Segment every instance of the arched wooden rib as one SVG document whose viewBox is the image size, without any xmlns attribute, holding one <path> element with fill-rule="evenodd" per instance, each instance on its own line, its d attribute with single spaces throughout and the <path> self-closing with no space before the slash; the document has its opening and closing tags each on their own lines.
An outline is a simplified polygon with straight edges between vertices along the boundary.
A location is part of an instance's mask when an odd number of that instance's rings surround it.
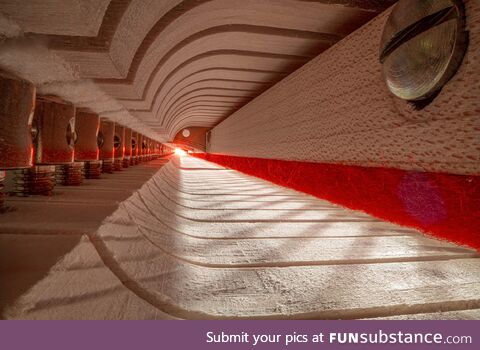
<svg viewBox="0 0 480 350">
<path fill-rule="evenodd" d="M 298 68 L 310 59 L 309 57 L 290 55 L 260 53 L 252 51 L 230 50 L 216 50 L 205 52 L 190 58 L 177 65 L 173 70 L 169 70 L 162 82 L 152 93 L 153 96 L 148 99 L 152 102 L 147 104 L 147 108 L 131 108 L 135 105 L 134 101 L 121 101 L 128 109 L 153 112 L 156 112 L 155 107 L 155 103 L 161 90 L 168 81 L 183 69 L 199 60 L 206 59 L 219 59 L 221 60 L 216 62 L 223 62 L 222 56 L 229 56 L 235 60 L 240 60 L 245 57 L 248 58 L 255 58 L 259 60 L 269 60 L 276 61 L 277 65 L 282 67 L 284 69 L 292 69 L 293 67 Z M 146 103 L 142 103 L 143 106 Z"/>
<path fill-rule="evenodd" d="M 272 85 L 269 83 L 263 83 L 252 84 L 248 83 L 242 84 L 235 84 L 224 82 L 203 82 L 195 85 L 178 94 L 170 103 L 166 104 L 166 108 L 162 111 L 154 114 L 157 116 L 160 115 L 167 117 L 169 114 L 173 113 L 182 107 L 184 96 L 192 96 L 192 93 L 205 91 L 203 90 L 208 89 L 216 89 L 230 91 L 250 91 L 255 92 L 264 91 Z"/>
<path fill-rule="evenodd" d="M 153 92 L 162 81 L 169 71 L 175 69 L 177 62 L 186 60 L 186 58 L 195 57 L 209 51 L 224 52 L 233 51 L 242 52 L 254 52 L 260 54 L 266 54 L 290 56 L 303 57 L 307 60 L 317 55 L 321 52 L 330 47 L 331 45 L 315 39 L 305 39 L 296 35 L 292 37 L 277 36 L 272 36 L 259 33 L 247 33 L 234 31 L 210 36 L 192 42 L 178 50 L 170 51 L 165 60 L 162 59 L 156 66 L 151 69 L 143 71 L 134 82 L 135 90 L 139 91 L 139 95 L 131 100 L 135 101 L 146 100 L 148 105 L 152 105 L 153 99 Z M 148 57 L 145 60 L 154 64 L 155 57 Z"/>
<path fill-rule="evenodd" d="M 256 90 L 239 89 L 217 88 L 206 88 L 201 88 L 196 91 L 192 91 L 187 94 L 181 98 L 178 102 L 185 102 L 194 97 L 205 92 L 221 94 L 228 96 L 237 96 L 249 98 L 254 98 L 257 94 Z M 163 126 L 167 125 L 170 121 L 170 114 L 168 109 L 165 114 L 157 117 Z M 175 109 L 174 111 L 171 113 L 175 113 Z"/>
<path fill-rule="evenodd" d="M 195 113 L 206 112 L 210 112 L 221 113 L 221 118 L 223 118 L 223 116 L 228 116 L 240 108 L 238 107 L 231 106 L 227 106 L 220 108 L 209 108 L 205 106 L 192 106 L 194 107 L 189 107 L 182 111 L 175 114 L 175 116 L 169 120 L 170 121 L 164 125 L 169 129 L 173 123 L 174 125 L 176 120 L 188 114 Z"/>
<path fill-rule="evenodd" d="M 157 38 L 165 33 L 166 29 L 175 24 L 178 19 L 190 12 L 194 13 L 194 18 L 201 18 L 202 13 L 198 8 L 204 6 L 208 2 L 213 2 L 210 0 L 204 0 L 200 1 L 194 0 L 187 0 L 178 4 L 160 18 L 152 26 L 150 30 L 145 36 L 140 44 L 135 44 L 136 50 L 133 57 L 128 57 L 129 74 L 126 78 L 127 82 L 132 82 L 140 64 L 143 58 L 151 48 Z M 316 1 L 311 5 L 301 5 L 302 1 L 292 0 L 290 4 L 284 3 L 272 4 L 278 7 L 284 6 L 291 14 L 291 8 L 295 8 L 298 11 L 308 9 L 320 11 L 319 13 L 325 12 L 325 8 L 317 9 L 319 5 L 324 5 L 328 6 L 337 2 L 335 1 Z M 354 25 L 356 28 L 375 16 L 377 12 L 367 11 L 361 4 L 357 4 L 357 6 L 345 7 L 343 11 L 349 13 L 354 10 L 362 16 Z M 252 2 L 257 6 L 249 11 L 254 14 L 255 12 L 269 14 L 268 9 L 264 11 L 260 11 L 261 2 Z M 110 40 L 115 43 L 124 41 L 124 38 L 119 37 L 115 37 Z M 233 9 L 237 12 L 243 8 L 248 9 L 248 3 L 242 3 L 242 8 Z M 214 8 L 216 4 L 212 4 L 203 12 L 212 13 L 211 8 Z M 265 22 L 258 18 L 250 24 Z M 229 8 L 223 0 L 222 8 Z M 195 32 L 201 32 L 203 28 L 195 28 Z M 270 7 L 273 5 L 267 3 L 265 5 Z M 340 1 L 341 4 L 345 5 L 345 1 Z M 231 18 L 231 16 L 223 16 L 227 18 Z M 338 6 L 333 8 L 339 10 Z M 349 29 L 346 33 L 351 32 Z"/>
<path fill-rule="evenodd" d="M 205 29 L 195 33 L 181 41 L 166 52 L 158 61 L 155 66 L 154 70 L 148 76 L 154 76 L 163 65 L 176 53 L 190 44 L 216 34 L 237 33 L 263 34 L 288 38 L 309 39 L 323 43 L 325 48 L 329 47 L 340 40 L 344 36 L 332 34 L 312 32 L 303 30 L 245 24 L 228 23 L 228 24 L 221 25 Z M 101 84 L 132 84 L 134 81 L 142 62 L 147 54 L 147 50 L 140 55 L 138 50 L 136 55 L 129 69 L 128 75 L 126 79 L 95 79 L 95 81 Z M 149 79 L 144 89 L 148 89 L 151 82 Z"/>
<path fill-rule="evenodd" d="M 241 103 L 242 105 L 249 102 L 254 96 L 245 96 L 227 95 L 219 93 L 212 93 L 208 94 L 205 94 L 194 96 L 184 102 L 192 102 L 205 99 L 210 100 L 215 100 L 225 102 L 223 101 L 230 102 Z M 149 112 L 132 112 L 132 114 L 139 118 L 143 120 L 148 120 L 146 119 L 155 120 L 158 124 L 158 119 Z M 158 126 L 163 127 L 161 124 Z"/>
<path fill-rule="evenodd" d="M 201 114 L 194 114 L 192 115 L 188 115 L 176 121 L 176 122 L 168 132 L 169 139 L 173 139 L 177 132 L 182 129 L 188 127 L 197 126 L 212 127 L 219 123 L 220 120 L 222 120 L 222 116 L 209 115 Z"/>
<path fill-rule="evenodd" d="M 206 81 L 210 79 L 219 79 L 242 80 L 248 79 L 248 81 L 265 82 L 275 83 L 284 78 L 287 74 L 286 72 L 282 72 L 270 70 L 262 70 L 239 68 L 213 68 L 203 69 L 197 72 L 188 75 L 178 80 L 173 78 L 161 91 L 158 98 L 159 102 L 159 113 L 161 114 L 166 103 L 170 102 L 172 96 L 175 96 L 176 93 L 186 87 L 200 81 Z"/>
<path fill-rule="evenodd" d="M 218 109 L 229 107 L 227 108 L 239 107 L 246 102 L 226 101 L 217 101 L 216 103 L 208 102 L 206 102 L 201 100 L 199 101 L 195 101 L 182 104 L 181 108 L 180 108 L 174 112 L 172 112 L 172 114 L 171 118 L 175 118 L 175 116 L 183 112 L 189 108 L 194 107 L 202 107 Z"/>
<path fill-rule="evenodd" d="M 295 14 L 284 20 L 277 16 L 272 16 L 265 3 L 247 0 L 241 7 L 232 0 L 173 0 L 160 11 L 158 18 L 149 17 L 152 25 L 147 34 L 133 35 L 126 42 L 131 43 L 125 55 L 119 55 L 117 44 L 121 38 L 116 33 L 124 33 L 133 8 L 139 9 L 139 0 L 111 0 L 97 36 L 92 38 L 60 35 L 48 35 L 28 34 L 33 37 L 47 39 L 49 47 L 59 51 L 68 51 L 71 58 L 76 51 L 86 53 L 78 60 L 98 54 L 100 60 L 111 58 L 110 67 L 126 74 L 126 79 L 96 79 L 98 83 L 105 87 L 116 98 L 114 85 L 118 86 L 125 107 L 133 113 L 149 119 L 164 118 L 167 125 L 174 125 L 176 116 L 182 116 L 189 103 L 193 102 L 190 91 L 199 92 L 209 80 L 222 79 L 214 76 L 188 80 L 194 70 L 200 68 L 200 64 L 210 60 L 210 68 L 206 64 L 200 69 L 221 69 L 214 66 L 216 60 L 229 56 L 232 61 L 254 60 L 266 62 L 276 60 L 275 71 L 291 72 L 358 26 L 396 1 L 361 0 L 287 0 L 273 5 L 278 14 L 288 14 L 293 9 L 298 9 Z M 316 44 L 301 44 L 298 48 L 262 45 L 266 37 L 297 41 L 309 41 Z M 225 43 L 215 46 L 220 38 L 237 38 L 253 37 L 251 46 L 233 44 L 230 49 Z M 299 14 L 307 10 L 309 1 L 313 13 L 324 6 L 327 11 L 319 17 L 325 21 L 312 21 L 313 14 L 308 13 L 304 21 L 298 21 Z M 217 89 L 232 89 L 233 79 L 224 78 L 224 87 L 214 84 Z M 252 63 L 234 69 L 256 69 L 257 65 Z M 265 81 L 267 85 L 279 80 L 283 75 Z M 187 57 L 182 66 L 177 66 L 175 60 Z M 334 3 L 351 7 L 357 10 L 334 6 L 326 8 Z M 185 26 L 192 17 L 199 20 L 190 26 Z M 264 90 L 263 84 L 258 84 L 257 95 Z M 198 47 L 199 43 L 206 43 L 204 50 Z M 266 20 L 251 21 L 257 16 Z M 238 40 L 238 43 L 249 43 L 249 40 Z M 337 16 L 343 10 L 346 17 Z M 145 7 L 144 11 L 150 11 L 150 7 Z M 206 11 L 213 9 L 218 7 L 218 11 Z M 229 12 L 233 13 L 232 17 L 226 16 Z M 116 45 L 112 51 L 112 42 Z M 136 88 L 139 95 L 134 94 Z"/>
<path fill-rule="evenodd" d="M 42 34 L 36 33 L 25 33 L 30 37 L 40 39 L 44 42 L 48 42 L 50 47 L 56 50 L 67 50 L 87 52 L 100 51 L 109 51 L 112 42 L 116 40 L 115 35 L 119 26 L 128 13 L 129 8 L 136 0 L 111 0 L 106 11 L 97 36 L 93 37 L 61 35 Z M 188 0 L 186 1 L 180 1 L 155 22 L 138 47 L 139 54 L 144 50 L 148 48 L 148 44 L 155 35 L 161 32 L 161 28 L 165 27 L 180 16 L 197 6 L 213 0 Z M 300 2 L 308 2 L 320 4 L 337 5 L 342 5 L 358 9 L 372 12 L 372 16 L 383 11 L 399 0 L 294 0 Z M 137 0 L 136 1 L 141 2 L 144 0 Z"/>
</svg>

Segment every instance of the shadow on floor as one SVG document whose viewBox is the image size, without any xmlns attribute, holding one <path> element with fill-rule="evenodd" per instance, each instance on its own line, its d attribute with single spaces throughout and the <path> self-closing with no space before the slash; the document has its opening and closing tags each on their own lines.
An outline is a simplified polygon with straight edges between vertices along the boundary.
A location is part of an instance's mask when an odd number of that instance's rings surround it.
<svg viewBox="0 0 480 350">
<path fill-rule="evenodd" d="M 1 283 L 0 294 L 0 319 L 4 319 L 3 313 L 6 307 L 11 304 L 43 278 L 48 275 L 50 269 L 79 243 L 81 236 L 75 235 L 51 236 L 41 235 L 39 236 L 27 234 L 23 235 L 8 235 L 2 234 L 0 237 L 0 279 Z"/>
</svg>

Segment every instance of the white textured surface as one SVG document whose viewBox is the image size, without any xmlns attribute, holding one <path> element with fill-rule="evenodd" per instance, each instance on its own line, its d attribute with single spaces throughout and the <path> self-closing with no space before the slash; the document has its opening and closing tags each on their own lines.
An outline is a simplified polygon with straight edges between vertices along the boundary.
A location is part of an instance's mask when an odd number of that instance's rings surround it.
<svg viewBox="0 0 480 350">
<path fill-rule="evenodd" d="M 76 67 L 41 43 L 20 38 L 16 41 L 10 41 L 0 46 L 0 68 L 10 71 L 32 82 L 37 88 L 37 94 L 50 94 L 59 96 L 72 103 L 77 107 L 86 107 L 113 121 L 120 123 L 154 139 L 162 141 L 157 134 L 143 122 L 129 113 L 122 105 L 91 81 L 81 78 L 81 74 Z"/>
<path fill-rule="evenodd" d="M 206 29 L 221 25 L 240 24 L 261 25 L 274 28 L 286 28 L 336 34 L 347 34 L 344 28 L 348 23 L 369 14 L 355 9 L 350 9 L 339 6 L 335 8 L 328 5 L 297 2 L 289 0 L 266 1 L 250 0 L 239 2 L 235 0 L 219 0 L 221 1 L 208 2 L 190 11 L 187 16 L 182 16 L 170 26 L 158 37 L 149 50 L 143 61 L 135 80 L 135 86 L 137 90 L 144 91 L 146 80 L 151 76 L 153 69 L 161 58 L 176 44 L 196 33 Z M 264 50 L 269 51 L 279 44 L 274 35 L 271 42 L 266 45 L 260 36 L 258 43 L 256 39 L 230 41 L 229 49 L 241 49 L 252 44 L 264 45 Z M 151 104 L 151 96 L 160 82 L 156 82 L 148 91 L 147 103 Z M 209 45 L 205 45 L 203 52 L 212 50 Z M 307 42 L 303 47 L 311 47 L 311 42 Z M 184 61 L 193 55 L 184 55 Z M 156 77 L 161 82 L 160 76 Z"/>
<path fill-rule="evenodd" d="M 20 36 L 23 34 L 22 30 L 18 24 L 11 20 L 7 17 L 0 11 L 0 43 L 7 38 L 12 38 Z"/>
<path fill-rule="evenodd" d="M 158 166 L 141 165 L 113 175 L 103 175 L 101 180 L 86 180 L 82 186 L 76 187 L 57 186 L 54 197 L 8 198 L 8 204 L 16 209 L 4 215 L 0 223 L 0 280 L 5 282 L 0 289 L 0 318 L 55 319 L 158 319 L 171 318 L 131 292 L 103 261 L 88 237 L 99 228 L 103 219 L 113 213 L 117 208 L 119 203 L 127 198 L 158 170 Z"/>
<path fill-rule="evenodd" d="M 356 318 L 381 317 L 422 318 L 431 313 L 432 318 L 475 318 L 480 304 L 480 259 L 474 251 L 422 236 L 413 230 L 378 221 L 365 215 L 336 207 L 328 203 L 194 158 L 183 157 L 172 161 L 158 171 L 159 162 L 108 176 L 108 181 L 88 181 L 87 187 L 63 188 L 64 193 L 46 200 L 40 198 L 15 200 L 19 212 L 7 213 L 0 227 L 2 274 L 12 279 L 17 287 L 30 280 L 37 281 L 20 296 L 3 295 L 0 300 L 10 299 L 2 314 L 7 318 L 169 318 Z M 70 226 L 49 226 L 48 222 L 60 205 L 70 209 Z M 29 208 L 33 222 L 44 225 L 19 227 L 21 211 Z M 90 218 L 91 225 L 81 225 L 75 218 Z M 100 224 L 103 215 L 118 206 L 116 210 Z M 114 202 L 129 196 L 128 192 L 141 187 L 122 203 Z M 44 271 L 48 261 L 53 266 Z M 91 211 L 81 210 L 93 207 L 99 208 Z"/>
<path fill-rule="evenodd" d="M 207 47 L 209 52 L 232 49 L 232 43 L 236 43 L 233 49 L 252 53 L 256 52 L 271 54 L 279 54 L 292 55 L 301 54 L 304 47 L 310 47 L 321 46 L 318 39 L 292 38 L 286 38 L 279 35 L 276 37 L 271 35 L 236 32 L 232 33 L 224 33 L 214 34 L 202 39 L 197 40 L 178 51 L 166 62 L 162 65 L 160 70 L 156 72 L 151 85 L 147 88 L 143 82 L 143 85 L 135 86 L 137 91 L 143 91 L 147 89 L 146 97 L 143 103 L 147 106 L 153 106 L 153 115 L 163 115 L 159 109 L 159 105 L 162 100 L 158 99 L 154 100 L 156 92 L 168 75 L 179 66 L 190 59 L 204 53 Z M 149 72 L 145 73 L 144 80 L 149 79 L 153 69 L 152 66 Z M 144 60 L 154 67 L 155 60 L 152 58 Z M 216 66 L 223 66 L 223 62 L 215 57 Z M 156 53 L 155 57 L 163 57 Z"/>
<path fill-rule="evenodd" d="M 136 51 L 145 37 L 156 22 L 175 6 L 182 2 L 179 0 L 132 0 L 120 22 L 119 27 L 114 36 L 112 42 L 110 49 L 111 57 L 113 57 L 119 72 L 126 76 Z"/>
<path fill-rule="evenodd" d="M 409 169 L 450 172 L 460 174 L 479 174 L 480 167 L 480 1 L 466 1 L 468 28 L 470 32 L 470 46 L 462 66 L 456 75 L 431 104 L 421 111 L 416 111 L 407 103 L 394 98 L 387 90 L 381 75 L 381 66 L 378 60 L 378 48 L 383 27 L 387 14 L 380 16 L 316 58 L 231 116 L 213 129 L 209 152 L 241 156 L 333 163 L 356 164 L 370 166 L 385 166 Z"/>
<path fill-rule="evenodd" d="M 197 103 L 202 107 L 207 107 L 204 97 L 227 101 L 232 88 L 227 76 L 233 69 L 246 74 L 236 79 L 248 83 L 255 75 L 254 81 L 266 83 L 251 87 L 248 98 L 234 98 L 238 107 L 257 96 L 269 86 L 365 23 L 394 1 L 385 1 L 386 6 L 377 1 L 362 2 L 342 0 L 332 1 L 264 0 L 219 0 L 203 1 L 161 0 L 102 1 L 88 0 L 34 0 L 25 2 L 9 0 L 0 0 L 1 8 L 15 23 L 0 23 L 0 38 L 17 36 L 15 26 L 24 30 L 31 43 L 47 44 L 53 53 L 70 64 L 81 79 L 94 79 L 100 88 L 92 90 L 98 93 L 98 99 L 103 100 L 102 89 L 123 105 L 119 107 L 112 103 L 98 107 L 111 119 L 120 122 L 130 120 L 127 125 L 133 128 L 140 123 L 131 118 L 135 117 L 151 128 L 136 129 L 155 139 L 171 141 L 179 130 L 186 126 L 198 126 L 211 127 L 232 113 L 231 108 L 210 114 L 200 109 L 182 110 L 187 102 L 174 97 L 166 102 L 165 95 L 195 73 L 206 73 L 205 69 L 224 68 L 216 92 L 202 90 L 197 86 L 180 87 L 182 93 L 189 93 L 192 99 L 203 98 Z M 16 72 L 25 72 L 17 64 L 4 66 Z M 34 79 L 38 73 L 21 75 L 27 79 Z M 168 110 L 179 107 L 181 111 L 171 115 Z M 34 62 L 29 62 L 33 71 L 38 65 Z M 59 62 L 58 70 L 64 69 Z M 18 54 L 14 48 L 11 53 Z M 208 77 L 214 79 L 215 73 Z"/>
<path fill-rule="evenodd" d="M 110 0 L 30 0 L 26 1 L 12 0 L 0 0 L 0 10 L 6 14 L 13 20 L 20 24 L 25 32 L 33 32 L 46 34 L 67 35 L 75 35 L 96 36 L 102 22 L 103 16 Z"/>
</svg>

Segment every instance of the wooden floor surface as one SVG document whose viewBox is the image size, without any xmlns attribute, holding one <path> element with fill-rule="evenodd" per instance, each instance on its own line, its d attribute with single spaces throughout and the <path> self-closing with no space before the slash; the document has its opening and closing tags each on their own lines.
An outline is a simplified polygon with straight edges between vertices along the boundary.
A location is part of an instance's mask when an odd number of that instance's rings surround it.
<svg viewBox="0 0 480 350">
<path fill-rule="evenodd" d="M 80 187 L 58 187 L 54 197 L 9 198 L 9 204 L 16 209 L 0 216 L 0 318 L 27 319 L 150 319 L 178 318 L 285 318 L 289 319 L 386 318 L 414 319 L 433 318 L 480 318 L 480 257 L 475 251 L 427 237 L 413 230 L 380 221 L 365 214 L 349 210 L 189 156 L 184 156 L 145 164 L 96 180 L 88 180 Z"/>
</svg>

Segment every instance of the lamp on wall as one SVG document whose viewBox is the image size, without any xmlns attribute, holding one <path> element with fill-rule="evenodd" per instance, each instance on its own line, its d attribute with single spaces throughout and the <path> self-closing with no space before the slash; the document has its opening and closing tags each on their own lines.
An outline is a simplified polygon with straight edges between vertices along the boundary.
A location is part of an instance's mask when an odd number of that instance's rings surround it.
<svg viewBox="0 0 480 350">
<path fill-rule="evenodd" d="M 380 61 L 383 66 L 383 74 L 388 88 L 395 96 L 413 103 L 417 108 L 421 108 L 428 104 L 440 91 L 445 84 L 452 78 L 462 63 L 468 44 L 468 33 L 465 29 L 465 12 L 463 2 L 459 0 L 400 0 L 393 9 L 385 26 L 380 47 Z"/>
</svg>

